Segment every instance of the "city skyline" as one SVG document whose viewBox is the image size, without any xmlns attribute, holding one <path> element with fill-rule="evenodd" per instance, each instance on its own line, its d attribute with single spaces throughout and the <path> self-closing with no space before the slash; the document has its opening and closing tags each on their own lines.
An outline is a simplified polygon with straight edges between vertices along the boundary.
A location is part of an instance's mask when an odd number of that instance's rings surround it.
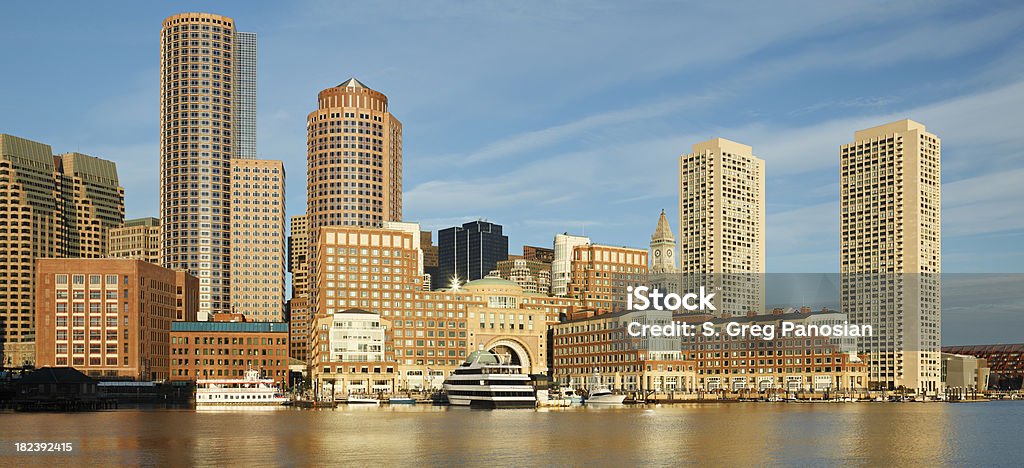
<svg viewBox="0 0 1024 468">
<path fill-rule="evenodd" d="M 259 158 L 284 159 L 292 187 L 303 186 L 304 116 L 316 107 L 311 94 L 353 76 L 393 98 L 395 115 L 410 128 L 406 141 L 405 218 L 432 230 L 482 217 L 505 225 L 512 249 L 523 244 L 547 245 L 555 232 L 583 233 L 603 244 L 643 246 L 650 217 L 663 208 L 676 220 L 674 176 L 652 168 L 671 165 L 693 143 L 719 136 L 752 145 L 767 162 L 767 268 L 768 272 L 838 271 L 838 146 L 851 130 L 906 118 L 922 121 L 944 137 L 944 272 L 1020 271 L 1022 224 L 1018 219 L 1020 156 L 1006 150 L 1020 145 L 1011 123 L 1020 119 L 1024 69 L 1013 59 L 1024 44 L 1014 26 L 1024 14 L 1021 6 L 992 5 L 972 10 L 940 4 L 918 19 L 919 10 L 908 6 L 888 7 L 884 20 L 852 6 L 802 9 L 811 21 L 795 30 L 769 31 L 742 14 L 734 24 L 748 25 L 749 38 L 729 38 L 723 49 L 688 50 L 682 31 L 658 38 L 655 32 L 639 32 L 607 52 L 645 51 L 623 59 L 630 73 L 580 80 L 607 65 L 589 54 L 572 55 L 564 64 L 553 60 L 584 41 L 599 41 L 597 28 L 624 13 L 610 4 L 571 11 L 554 6 L 543 23 L 554 27 L 576 14 L 593 22 L 575 40 L 547 27 L 535 38 L 502 46 L 511 58 L 496 64 L 486 46 L 538 19 L 529 12 L 495 6 L 444 13 L 431 27 L 486 15 L 480 26 L 491 28 L 476 45 L 458 43 L 449 33 L 439 39 L 455 49 L 436 55 L 431 63 L 399 47 L 413 43 L 412 52 L 425 53 L 409 36 L 440 32 L 418 26 L 327 66 L 300 64 L 307 55 L 338 44 L 332 34 L 340 26 L 319 19 L 329 7 L 288 6 L 280 11 L 226 4 L 214 9 L 260 35 Z M 117 64 L 100 76 L 57 87 L 45 77 L 5 77 L 0 125 L 8 133 L 51 143 L 56 151 L 82 151 L 118 162 L 126 182 L 127 218 L 156 215 L 157 67 L 151 53 L 159 39 L 153 28 L 167 15 L 200 8 L 180 5 L 163 5 L 96 18 L 95 25 L 140 39 L 120 44 Z M 91 14 L 70 6 L 49 20 L 58 32 L 24 47 L 39 53 L 19 53 L 12 65 L 30 65 L 35 55 L 72 67 L 83 58 L 107 62 L 97 48 L 78 49 L 74 58 L 63 47 L 71 42 L 60 25 Z M 39 100 L 44 90 L 55 99 L 75 95 L 58 118 L 25 105 L 26 99 Z M 392 15 L 396 23 L 412 22 L 423 10 L 368 9 L 370 16 Z M 491 124 L 451 139 L 453 129 L 486 117 Z M 301 213 L 305 201 L 300 190 L 288 196 L 288 215 Z M 72 30 L 84 48 L 107 34 Z M 655 12 L 644 9 L 621 18 L 625 21 L 657 20 Z M 686 69 L 704 65 L 715 79 L 695 79 Z M 32 14 L 13 8 L 14 24 L 33 24 Z M 1 33 L 15 45 L 26 31 L 15 27 Z M 621 173 L 621 155 L 630 154 L 636 173 Z M 611 220 L 598 211 L 612 202 L 622 214 Z M 719 19 L 723 13 L 705 5 L 694 12 Z M 478 59 L 473 70 L 454 72 L 466 58 Z M 577 171 L 579 181 L 557 181 L 570 167 Z M 915 65 L 893 75 L 884 71 L 900 62 Z M 752 12 L 784 16 L 787 8 Z M 742 62 L 743 75 L 725 72 Z M 835 27 L 839 18 L 861 24 Z M 876 35 L 857 33 L 869 25 Z M 324 42 L 306 47 L 311 37 Z M 812 217 L 824 223 L 800 223 Z M 901 47 L 885 46 L 899 38 Z"/>
</svg>

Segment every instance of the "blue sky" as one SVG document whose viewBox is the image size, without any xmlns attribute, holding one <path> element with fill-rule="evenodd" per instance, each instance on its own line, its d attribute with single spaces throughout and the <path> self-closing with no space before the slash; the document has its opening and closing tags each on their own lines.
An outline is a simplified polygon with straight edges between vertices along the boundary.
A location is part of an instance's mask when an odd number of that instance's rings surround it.
<svg viewBox="0 0 1024 468">
<path fill-rule="evenodd" d="M 838 149 L 856 130 L 903 118 L 919 120 L 943 140 L 943 269 L 947 272 L 1024 272 L 1024 129 L 1024 2 L 887 2 L 864 0 L 852 2 L 327 2 L 23 2 L 6 5 L 0 40 L 0 131 L 51 144 L 56 152 L 79 151 L 117 161 L 126 192 L 128 217 L 158 215 L 158 33 L 163 17 L 185 11 L 207 11 L 235 17 L 239 29 L 259 34 L 258 151 L 261 158 L 286 161 L 289 215 L 305 209 L 305 117 L 315 106 L 316 92 L 353 76 L 390 96 L 391 109 L 404 124 L 404 215 L 432 230 L 480 217 L 503 224 L 513 249 L 523 244 L 550 245 L 555 232 L 585 232 L 597 243 L 646 247 L 662 207 L 677 228 L 676 159 L 694 143 L 719 136 L 751 145 L 767 166 L 767 265 L 769 272 L 835 272 L 838 268 Z"/>
</svg>

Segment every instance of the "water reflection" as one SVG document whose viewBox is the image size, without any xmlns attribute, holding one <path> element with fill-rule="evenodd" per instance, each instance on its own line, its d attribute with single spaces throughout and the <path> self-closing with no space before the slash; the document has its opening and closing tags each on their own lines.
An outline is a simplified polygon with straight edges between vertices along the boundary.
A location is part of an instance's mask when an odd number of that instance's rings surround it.
<svg viewBox="0 0 1024 468">
<path fill-rule="evenodd" d="M 642 407 L 486 411 L 426 406 L 339 407 L 335 410 L 286 410 L 273 412 L 165 410 L 142 411 L 130 410 L 73 414 L 0 414 L 4 429 L 0 437 L 8 447 L 12 441 L 76 442 L 76 455 L 19 455 L 4 450 L 4 465 L 53 463 L 83 465 L 185 465 L 216 466 L 245 464 L 251 466 L 340 464 L 369 465 L 698 465 L 832 465 L 842 463 L 874 465 L 1020 464 L 1024 451 L 1017 438 L 1024 415 L 1024 402 L 994 402 L 977 404 L 859 403 L 841 404 L 729 403 Z"/>
</svg>

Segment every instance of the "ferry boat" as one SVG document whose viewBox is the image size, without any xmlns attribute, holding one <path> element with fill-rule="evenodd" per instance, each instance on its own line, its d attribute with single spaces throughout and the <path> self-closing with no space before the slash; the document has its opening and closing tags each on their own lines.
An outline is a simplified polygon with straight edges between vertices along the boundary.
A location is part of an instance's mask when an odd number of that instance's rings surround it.
<svg viewBox="0 0 1024 468">
<path fill-rule="evenodd" d="M 444 386 L 450 404 L 456 406 L 468 406 L 472 408 L 535 408 L 538 403 L 528 375 L 522 373 L 522 366 L 511 364 L 510 354 L 499 355 L 491 352 L 474 351 L 468 356 L 466 361 L 457 368 L 445 379 Z"/>
<path fill-rule="evenodd" d="M 608 387 L 596 387 L 583 402 L 587 405 L 622 405 L 626 396 L 614 394 Z"/>
<path fill-rule="evenodd" d="M 261 378 L 259 370 L 250 369 L 245 372 L 243 379 L 206 379 L 197 381 L 196 400 L 196 407 L 231 406 L 281 406 L 287 401 L 286 397 L 279 391 L 273 379 Z"/>
</svg>

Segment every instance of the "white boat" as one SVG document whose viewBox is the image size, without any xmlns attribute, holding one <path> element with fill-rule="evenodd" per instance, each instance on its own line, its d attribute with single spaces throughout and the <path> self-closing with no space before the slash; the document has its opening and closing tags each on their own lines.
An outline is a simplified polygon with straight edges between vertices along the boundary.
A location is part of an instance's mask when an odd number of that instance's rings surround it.
<svg viewBox="0 0 1024 468">
<path fill-rule="evenodd" d="M 345 403 L 350 404 L 378 405 L 380 404 L 380 400 L 372 396 L 366 395 L 360 395 L 350 394 L 344 401 Z"/>
<path fill-rule="evenodd" d="M 243 379 L 205 379 L 197 381 L 196 400 L 196 407 L 253 406 L 281 406 L 288 400 L 278 389 L 274 380 L 261 378 L 259 370 L 250 369 L 245 372 Z"/>
<path fill-rule="evenodd" d="M 474 351 L 468 356 L 466 361 L 453 371 L 445 380 L 444 387 L 450 404 L 456 406 L 467 406 L 475 408 L 533 408 L 537 406 L 537 400 L 528 375 L 522 373 L 522 366 L 511 364 L 511 358 L 508 354 L 498 355 L 490 352 Z"/>
<path fill-rule="evenodd" d="M 591 405 L 622 405 L 625 399 L 625 395 L 614 394 L 608 387 L 596 387 L 584 401 L 584 404 Z"/>
</svg>

